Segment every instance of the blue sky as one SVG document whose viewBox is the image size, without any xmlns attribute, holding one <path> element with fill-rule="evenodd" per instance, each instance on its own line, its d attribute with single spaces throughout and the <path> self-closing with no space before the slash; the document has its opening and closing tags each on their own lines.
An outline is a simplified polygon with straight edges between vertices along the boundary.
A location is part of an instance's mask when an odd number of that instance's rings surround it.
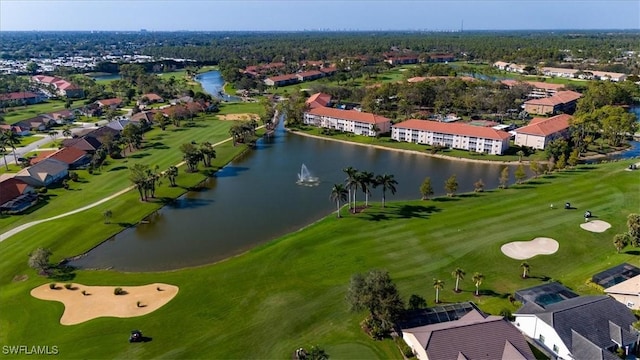
<svg viewBox="0 0 640 360">
<path fill-rule="evenodd" d="M 571 29 L 640 29 L 640 0 L 540 0 L 536 1 L 518 0 L 469 0 L 465 1 L 449 0 L 415 0 L 403 1 L 375 0 L 369 1 L 347 0 L 338 1 L 294 0 L 274 1 L 268 0 L 238 1 L 206 0 L 113 0 L 109 1 L 93 0 L 0 0 L 0 30 L 141 30 L 184 30 L 199 31 L 284 30 L 458 30 L 464 22 L 464 30 Z"/>
</svg>

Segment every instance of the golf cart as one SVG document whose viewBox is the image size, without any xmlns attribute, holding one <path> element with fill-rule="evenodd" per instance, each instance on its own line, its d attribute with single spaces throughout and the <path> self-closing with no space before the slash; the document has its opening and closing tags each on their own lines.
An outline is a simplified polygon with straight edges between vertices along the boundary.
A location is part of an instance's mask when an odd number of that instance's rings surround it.
<svg viewBox="0 0 640 360">
<path fill-rule="evenodd" d="M 129 340 L 130 343 L 137 342 L 142 342 L 143 340 L 142 332 L 138 330 L 132 330 L 130 335 Z"/>
</svg>

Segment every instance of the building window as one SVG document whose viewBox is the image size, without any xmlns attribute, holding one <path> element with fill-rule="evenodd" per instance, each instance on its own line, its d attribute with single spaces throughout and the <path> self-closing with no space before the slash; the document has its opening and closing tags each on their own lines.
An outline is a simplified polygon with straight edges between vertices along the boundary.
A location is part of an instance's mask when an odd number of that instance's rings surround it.
<svg viewBox="0 0 640 360">
<path fill-rule="evenodd" d="M 539 341 L 544 344 L 545 340 L 545 338 L 541 333 L 539 336 Z"/>
<path fill-rule="evenodd" d="M 559 352 L 559 348 L 558 346 L 554 344 L 553 347 L 553 351 L 554 353 L 558 353 Z"/>
</svg>

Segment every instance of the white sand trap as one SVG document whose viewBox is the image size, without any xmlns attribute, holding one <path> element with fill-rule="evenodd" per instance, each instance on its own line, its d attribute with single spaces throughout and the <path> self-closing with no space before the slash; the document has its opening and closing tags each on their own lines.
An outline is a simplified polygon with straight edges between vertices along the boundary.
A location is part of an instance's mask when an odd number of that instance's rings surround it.
<svg viewBox="0 0 640 360">
<path fill-rule="evenodd" d="M 128 293 L 124 295 L 114 295 L 115 286 L 87 286 L 80 284 L 71 284 L 74 290 L 66 289 L 63 283 L 57 283 L 58 289 L 51 289 L 48 283 L 33 289 L 30 294 L 39 299 L 45 300 L 60 301 L 66 306 L 59 323 L 66 325 L 72 325 L 77 324 L 100 317 L 117 317 L 122 318 L 146 315 L 158 309 L 174 298 L 178 292 L 177 286 L 160 283 L 138 286 L 124 286 L 120 287 Z M 83 295 L 83 290 L 88 295 Z M 141 306 L 137 305 L 138 300 Z"/>
<path fill-rule="evenodd" d="M 611 228 L 611 224 L 607 222 L 600 220 L 592 220 L 585 223 L 580 224 L 580 227 L 585 230 L 592 232 L 601 233 L 605 231 L 610 228 Z"/>
<path fill-rule="evenodd" d="M 229 121 L 235 121 L 239 120 L 243 121 L 256 120 L 256 121 L 260 119 L 259 115 L 254 113 L 238 113 L 240 114 L 235 114 L 217 115 L 220 120 Z"/>
<path fill-rule="evenodd" d="M 554 239 L 542 237 L 538 237 L 530 241 L 518 241 L 505 244 L 501 247 L 501 251 L 507 256 L 514 259 L 522 260 L 531 258 L 537 255 L 549 255 L 555 253 L 559 248 L 559 243 Z"/>
</svg>

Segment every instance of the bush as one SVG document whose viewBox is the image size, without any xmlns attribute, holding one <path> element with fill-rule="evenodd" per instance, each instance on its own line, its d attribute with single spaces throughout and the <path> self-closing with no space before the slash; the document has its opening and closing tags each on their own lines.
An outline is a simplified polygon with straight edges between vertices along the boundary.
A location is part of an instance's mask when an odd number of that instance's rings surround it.
<svg viewBox="0 0 640 360">
<path fill-rule="evenodd" d="M 89 295 L 85 290 L 83 290 L 81 291 L 82 295 L 86 296 Z"/>
<path fill-rule="evenodd" d="M 515 318 L 512 314 L 512 313 L 509 309 L 505 308 L 503 308 L 500 312 L 499 314 L 504 317 L 508 320 L 510 321 L 514 321 L 515 319 Z"/>
<path fill-rule="evenodd" d="M 69 290 L 73 290 L 73 287 L 71 283 L 66 283 L 64 286 L 65 288 Z"/>
<path fill-rule="evenodd" d="M 405 358 L 411 358 L 415 357 L 415 355 L 412 350 L 410 346 L 408 346 L 404 340 L 400 337 L 399 336 L 394 338 L 394 341 L 402 353 Z"/>
<path fill-rule="evenodd" d="M 50 289 L 55 290 L 59 289 L 58 288 L 56 283 L 50 283 L 49 285 Z"/>
<path fill-rule="evenodd" d="M 40 194 L 46 194 L 48 190 L 46 187 L 40 187 L 37 189 L 37 193 Z"/>
<path fill-rule="evenodd" d="M 361 322 L 361 328 L 370 336 L 375 340 L 381 340 L 388 334 L 388 330 L 384 328 L 383 324 L 379 319 L 375 319 L 369 316 Z"/>
<path fill-rule="evenodd" d="M 75 172 L 69 172 L 69 179 L 74 182 L 77 182 L 79 179 L 79 175 Z"/>
<path fill-rule="evenodd" d="M 124 295 L 127 293 L 120 287 L 116 287 L 114 290 L 114 295 Z"/>
</svg>

